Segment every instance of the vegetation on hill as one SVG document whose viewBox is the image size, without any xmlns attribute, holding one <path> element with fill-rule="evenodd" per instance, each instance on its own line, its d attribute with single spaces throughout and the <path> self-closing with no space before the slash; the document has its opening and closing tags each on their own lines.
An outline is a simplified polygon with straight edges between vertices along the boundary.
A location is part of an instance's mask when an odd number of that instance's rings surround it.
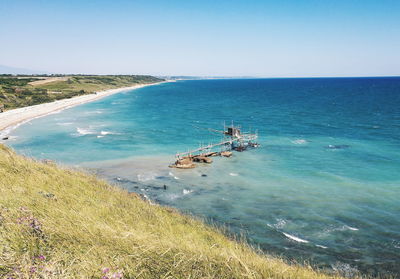
<svg viewBox="0 0 400 279">
<path fill-rule="evenodd" d="M 132 86 L 138 84 L 142 84 L 153 83 L 162 81 L 162 79 L 150 76 L 128 75 L 121 75 L 93 76 L 84 75 L 62 76 L 20 76 L 0 75 L 0 106 L 4 106 L 4 110 L 39 104 L 86 94 L 90 94 L 99 91 L 114 88 Z"/>
<path fill-rule="evenodd" d="M 39 162 L 17 155 L 5 146 L 0 146 L 0 278 L 182 278 L 334 278 L 314 271 L 310 268 L 297 265 L 289 265 L 281 260 L 260 254 L 243 243 L 232 240 L 225 236 L 218 230 L 190 217 L 185 216 L 170 208 L 152 204 L 143 200 L 138 196 L 99 180 L 93 176 L 69 169 L 63 169 L 50 162 Z"/>
</svg>

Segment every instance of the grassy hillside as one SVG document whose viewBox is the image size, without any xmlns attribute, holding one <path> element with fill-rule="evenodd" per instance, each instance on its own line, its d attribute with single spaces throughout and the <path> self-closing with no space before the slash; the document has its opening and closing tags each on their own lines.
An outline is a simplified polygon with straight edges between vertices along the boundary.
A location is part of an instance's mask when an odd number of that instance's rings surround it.
<svg viewBox="0 0 400 279">
<path fill-rule="evenodd" d="M 124 75 L 92 76 L 81 75 L 71 76 L 16 76 L 2 75 L 0 78 L 0 106 L 4 105 L 5 110 L 33 105 L 86 94 L 90 94 L 99 91 L 114 88 L 132 86 L 132 85 L 158 82 L 163 80 L 150 76 Z"/>
<path fill-rule="evenodd" d="M 60 168 L 52 163 L 42 163 L 21 157 L 0 144 L 0 278 L 162 278 L 333 278 L 315 272 L 308 268 L 294 265 L 290 266 L 278 259 L 258 254 L 244 244 L 231 240 L 216 230 L 199 221 L 182 215 L 172 209 L 147 203 L 137 196 L 101 181 L 92 176 L 75 171 Z"/>
</svg>

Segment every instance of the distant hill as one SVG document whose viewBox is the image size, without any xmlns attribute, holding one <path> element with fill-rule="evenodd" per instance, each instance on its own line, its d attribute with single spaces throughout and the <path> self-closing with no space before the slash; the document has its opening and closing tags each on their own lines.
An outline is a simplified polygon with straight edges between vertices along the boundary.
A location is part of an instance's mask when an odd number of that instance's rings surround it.
<svg viewBox="0 0 400 279">
<path fill-rule="evenodd" d="M 45 74 L 49 72 L 27 69 L 14 67 L 4 65 L 0 65 L 0 74 Z"/>
<path fill-rule="evenodd" d="M 105 76 L 87 75 L 54 76 L 38 75 L 28 76 L 18 76 L 0 75 L 0 105 L 4 105 L 4 109 L 6 110 L 39 104 L 92 93 L 109 89 L 134 86 L 140 84 L 149 84 L 163 81 L 164 80 L 151 76 L 137 75 L 123 76 L 109 75 Z"/>
</svg>

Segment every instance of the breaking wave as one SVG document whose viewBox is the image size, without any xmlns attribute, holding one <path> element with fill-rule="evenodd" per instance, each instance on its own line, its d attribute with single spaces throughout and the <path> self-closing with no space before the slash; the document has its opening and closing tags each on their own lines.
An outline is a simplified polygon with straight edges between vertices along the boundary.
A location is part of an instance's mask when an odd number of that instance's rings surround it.
<svg viewBox="0 0 400 279">
<path fill-rule="evenodd" d="M 66 126 L 71 125 L 74 123 L 72 122 L 60 122 L 56 124 L 60 126 Z"/>
<path fill-rule="evenodd" d="M 185 195 L 189 194 L 193 192 L 193 190 L 183 189 L 182 193 L 183 191 L 183 195 Z"/>
<path fill-rule="evenodd" d="M 79 135 L 85 135 L 96 134 L 96 132 L 90 129 L 81 128 L 77 127 L 79 128 L 76 128 L 76 132 L 77 131 Z"/>
<path fill-rule="evenodd" d="M 288 238 L 297 242 L 304 243 L 309 243 L 309 241 L 305 240 L 295 236 L 288 234 L 289 233 L 282 232 L 282 234 L 283 234 Z"/>
<path fill-rule="evenodd" d="M 179 177 L 175 176 L 172 172 L 169 172 L 169 176 L 173 177 L 174 179 L 179 180 Z"/>
<path fill-rule="evenodd" d="M 107 135 L 111 134 L 115 134 L 115 133 L 108 131 L 101 131 L 100 134 L 104 136 Z"/>
<path fill-rule="evenodd" d="M 267 224 L 267 226 L 272 227 L 270 228 L 281 229 L 287 224 L 286 220 L 278 218 L 277 220 L 276 218 L 277 223 L 273 224 Z"/>
<path fill-rule="evenodd" d="M 294 144 L 298 144 L 299 145 L 308 143 L 308 141 L 304 139 L 295 139 L 297 140 L 293 140 L 292 143 Z"/>
</svg>

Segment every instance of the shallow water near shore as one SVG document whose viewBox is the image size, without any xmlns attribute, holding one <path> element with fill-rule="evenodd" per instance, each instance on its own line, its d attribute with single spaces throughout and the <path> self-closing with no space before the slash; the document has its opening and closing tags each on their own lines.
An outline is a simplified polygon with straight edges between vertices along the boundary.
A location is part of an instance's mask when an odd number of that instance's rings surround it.
<svg viewBox="0 0 400 279">
<path fill-rule="evenodd" d="M 375 274 L 400 273 L 400 78 L 350 78 L 318 79 L 196 80 L 167 83 L 122 93 L 43 117 L 22 125 L 12 132 L 8 143 L 20 153 L 40 159 L 52 159 L 61 163 L 88 168 L 114 183 L 144 195 L 153 201 L 178 208 L 184 211 L 228 226 L 232 232 L 246 235 L 250 242 L 271 253 L 302 262 L 307 261 L 318 267 L 339 270 L 349 276 L 358 271 Z M 202 165 L 190 170 L 169 169 L 167 165 L 173 162 L 175 153 L 206 143 L 217 142 L 221 137 L 198 127 L 222 129 L 223 122 L 233 120 L 246 129 L 259 129 L 261 147 L 237 154 L 230 158 L 214 158 L 212 165 Z"/>
</svg>

